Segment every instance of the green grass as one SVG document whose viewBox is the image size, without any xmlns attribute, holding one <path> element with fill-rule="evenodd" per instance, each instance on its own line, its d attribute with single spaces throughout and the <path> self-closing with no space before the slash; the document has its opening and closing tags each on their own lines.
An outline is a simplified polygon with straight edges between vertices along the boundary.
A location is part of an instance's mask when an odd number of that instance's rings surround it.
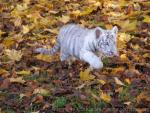
<svg viewBox="0 0 150 113">
<path fill-rule="evenodd" d="M 52 104 L 53 108 L 60 108 L 64 107 L 67 102 L 67 99 L 64 97 L 56 97 Z"/>
<path fill-rule="evenodd" d="M 128 88 L 124 88 L 122 92 L 120 92 L 118 98 L 119 96 L 119 98 L 122 102 L 127 101 L 132 99 L 132 98 L 129 92 Z"/>
</svg>

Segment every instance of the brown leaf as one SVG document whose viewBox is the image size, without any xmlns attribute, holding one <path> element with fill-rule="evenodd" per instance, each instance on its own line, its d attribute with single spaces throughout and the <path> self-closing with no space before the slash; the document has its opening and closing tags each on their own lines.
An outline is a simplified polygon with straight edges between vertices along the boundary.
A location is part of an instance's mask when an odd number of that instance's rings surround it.
<svg viewBox="0 0 150 113">
<path fill-rule="evenodd" d="M 65 107 L 65 111 L 69 113 L 70 113 L 74 110 L 73 109 L 71 104 L 66 104 Z"/>
<path fill-rule="evenodd" d="M 7 89 L 9 86 L 11 84 L 9 79 L 7 78 L 8 79 L 4 79 L 2 83 L 1 85 L 0 83 L 0 89 Z"/>
</svg>

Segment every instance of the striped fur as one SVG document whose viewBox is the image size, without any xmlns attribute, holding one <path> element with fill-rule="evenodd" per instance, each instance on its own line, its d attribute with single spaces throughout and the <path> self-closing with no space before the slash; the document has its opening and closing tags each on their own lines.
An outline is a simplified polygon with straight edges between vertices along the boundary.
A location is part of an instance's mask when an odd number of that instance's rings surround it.
<svg viewBox="0 0 150 113">
<path fill-rule="evenodd" d="M 38 48 L 34 51 L 36 52 L 44 54 L 48 54 L 51 55 L 60 50 L 60 57 L 61 61 L 68 59 L 68 57 L 72 56 L 76 58 L 84 61 L 89 63 L 92 68 L 94 68 L 98 69 L 103 67 L 103 64 L 101 60 L 98 56 L 95 55 L 96 52 L 98 52 L 106 56 L 111 57 L 118 54 L 117 52 L 116 43 L 116 38 L 118 29 L 115 27 L 111 30 L 105 30 L 99 27 L 97 27 L 93 29 L 89 29 L 83 28 L 78 25 L 73 24 L 69 24 L 64 26 L 60 29 L 57 39 L 57 41 L 53 48 L 50 49 Z"/>
</svg>

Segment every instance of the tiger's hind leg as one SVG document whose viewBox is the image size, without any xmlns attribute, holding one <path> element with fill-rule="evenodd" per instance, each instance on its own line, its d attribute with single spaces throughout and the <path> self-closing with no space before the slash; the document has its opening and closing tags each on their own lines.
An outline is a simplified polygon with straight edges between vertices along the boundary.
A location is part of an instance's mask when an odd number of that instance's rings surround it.
<svg viewBox="0 0 150 113">
<path fill-rule="evenodd" d="M 66 59 L 70 56 L 69 55 L 64 53 L 60 53 L 60 60 L 63 61 L 68 60 Z"/>
</svg>

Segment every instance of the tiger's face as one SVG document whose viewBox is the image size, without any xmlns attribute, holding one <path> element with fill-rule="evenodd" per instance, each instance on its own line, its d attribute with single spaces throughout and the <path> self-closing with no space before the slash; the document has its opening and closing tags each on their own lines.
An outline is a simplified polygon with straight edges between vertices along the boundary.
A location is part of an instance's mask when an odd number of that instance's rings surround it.
<svg viewBox="0 0 150 113">
<path fill-rule="evenodd" d="M 97 47 L 98 51 L 99 51 L 105 56 L 109 57 L 118 56 L 117 45 L 117 38 L 116 40 L 117 36 L 118 29 L 116 26 L 111 29 L 113 30 L 104 30 L 100 29 L 100 34 L 98 38 L 97 39 Z"/>
</svg>

